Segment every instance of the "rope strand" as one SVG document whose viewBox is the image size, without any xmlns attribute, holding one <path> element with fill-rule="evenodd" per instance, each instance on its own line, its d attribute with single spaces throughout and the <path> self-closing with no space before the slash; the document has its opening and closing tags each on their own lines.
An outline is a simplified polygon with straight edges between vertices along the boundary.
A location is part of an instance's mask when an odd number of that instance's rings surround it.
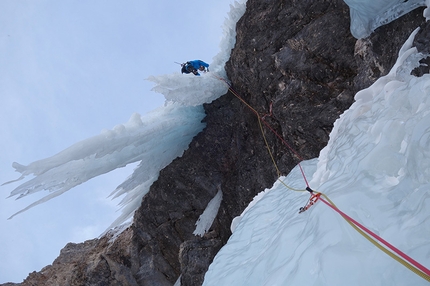
<svg viewBox="0 0 430 286">
<path fill-rule="evenodd" d="M 352 227 L 373 244 L 385 253 L 398 262 L 413 272 L 426 280 L 430 282 L 430 270 L 425 267 L 407 255 L 367 228 L 337 208 L 335 204 L 325 195 L 321 193 L 321 195 L 326 199 L 320 198 L 321 201 L 340 214 Z M 394 252 L 391 252 L 387 249 L 377 242 L 378 241 Z M 376 239 L 376 242 L 372 237 Z M 398 256 L 394 255 L 397 254 Z"/>
<path fill-rule="evenodd" d="M 425 267 L 386 241 L 340 210 L 336 206 L 325 194 L 312 190 L 310 187 L 300 162 L 298 164 L 304 180 L 306 184 L 306 190 L 295 189 L 287 185 L 280 179 L 281 173 L 277 165 L 266 138 L 261 121 L 284 143 L 296 157 L 303 161 L 302 157 L 263 119 L 268 115 L 262 116 L 250 105 L 232 88 L 231 84 L 224 79 L 213 75 L 217 78 L 225 82 L 229 88 L 227 89 L 247 106 L 252 111 L 256 114 L 265 144 L 276 170 L 278 176 L 278 180 L 287 188 L 294 191 L 309 191 L 311 195 L 305 207 L 300 208 L 299 213 L 306 211 L 319 200 L 337 212 L 359 233 L 382 251 L 401 264 L 422 278 L 430 282 L 430 270 Z M 269 117 L 271 114 L 271 106 L 270 111 Z M 383 245 L 387 247 L 386 249 Z"/>
<path fill-rule="evenodd" d="M 221 80 L 228 86 L 228 90 L 237 98 L 241 101 L 258 117 L 259 121 L 263 122 L 270 131 L 275 134 L 275 136 L 279 138 L 284 145 L 288 147 L 291 152 L 301 161 L 303 161 L 303 159 L 295 150 L 295 149 L 290 146 L 283 137 L 276 132 L 264 119 L 264 117 L 260 115 L 258 111 L 256 110 L 241 97 L 233 88 L 229 82 L 228 82 L 224 79 L 213 74 L 212 75 L 217 79 Z M 304 180 L 307 187 L 309 187 L 309 184 L 304 171 L 299 161 L 298 165 L 299 167 Z M 276 170 L 279 172 L 279 169 Z M 274 161 L 273 157 L 272 158 Z"/>
</svg>

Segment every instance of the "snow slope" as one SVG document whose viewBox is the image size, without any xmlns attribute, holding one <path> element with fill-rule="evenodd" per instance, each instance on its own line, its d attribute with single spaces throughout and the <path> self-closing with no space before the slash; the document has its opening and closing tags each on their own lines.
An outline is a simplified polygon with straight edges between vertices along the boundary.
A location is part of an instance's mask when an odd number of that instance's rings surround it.
<svg viewBox="0 0 430 286">
<path fill-rule="evenodd" d="M 400 53 L 398 61 L 389 74 L 356 95 L 356 102 L 337 121 L 330 137 L 330 142 L 317 159 L 301 163 L 312 188 L 329 196 L 339 208 L 424 265 L 429 266 L 430 256 L 429 244 L 430 240 L 429 198 L 430 150 L 430 75 L 414 78 L 408 74 L 421 57 L 411 45 L 413 34 Z M 336 213 L 320 202 L 304 213 L 298 215 L 298 209 L 306 204 L 309 194 L 300 192 L 292 192 L 279 182 L 259 196 L 235 222 L 233 235 L 216 257 L 205 278 L 205 285 L 425 285 L 428 283 L 383 253 L 357 233 Z M 162 167 L 181 154 L 191 140 L 204 126 L 200 121 L 204 115 L 201 104 L 212 100 L 226 91 L 226 85 L 210 75 L 213 73 L 224 77 L 223 64 L 228 58 L 235 39 L 234 25 L 245 10 L 245 0 L 233 5 L 226 27 L 226 36 L 221 45 L 222 51 L 211 64 L 211 73 L 199 77 L 174 74 L 149 78 L 156 83 L 154 90 L 163 93 L 168 101 L 165 106 L 144 117 L 136 114 L 126 123 L 76 144 L 53 156 L 24 166 L 16 163 L 14 167 L 24 176 L 35 176 L 17 187 L 10 196 L 22 197 L 44 190 L 51 191 L 47 196 L 29 206 L 34 206 L 60 194 L 98 175 L 133 162 L 141 162 L 132 175 L 113 192 L 114 197 L 122 196 L 123 213 L 113 225 L 119 224 L 130 217 Z M 195 235 L 202 235 L 210 223 L 222 197 L 221 190 L 197 223 Z M 299 188 L 306 187 L 297 167 L 283 180 L 289 185 Z M 363 3 L 356 8 L 363 12 L 375 1 L 357 1 Z"/>
<path fill-rule="evenodd" d="M 354 104 L 336 122 L 328 144 L 321 152 L 319 158 L 301 163 L 307 177 L 312 179 L 310 183 L 311 188 L 327 195 L 344 212 L 425 266 L 430 267 L 430 123 L 430 74 L 419 78 L 408 75 L 422 57 L 411 44 L 416 30 L 400 51 L 397 62 L 388 75 L 381 78 L 370 87 L 357 93 Z M 235 221 L 234 233 L 215 258 L 206 275 L 204 285 L 428 285 L 428 282 L 385 254 L 357 232 L 337 213 L 321 202 L 317 203 L 304 213 L 298 214 L 299 208 L 305 205 L 309 196 L 307 192 L 293 192 L 277 181 L 272 188 L 259 195 L 258 200 Z M 283 181 L 289 185 L 303 190 L 306 186 L 297 166 Z"/>
</svg>

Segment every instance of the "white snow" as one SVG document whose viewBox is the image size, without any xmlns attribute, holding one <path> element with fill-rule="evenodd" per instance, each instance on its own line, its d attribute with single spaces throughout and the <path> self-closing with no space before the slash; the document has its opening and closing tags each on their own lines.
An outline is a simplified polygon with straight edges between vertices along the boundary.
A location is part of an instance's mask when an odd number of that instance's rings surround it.
<svg viewBox="0 0 430 286">
<path fill-rule="evenodd" d="M 341 210 L 426 267 L 430 267 L 430 137 L 430 74 L 417 78 L 408 74 L 418 63 L 421 56 L 411 44 L 417 29 L 401 49 L 397 63 L 388 75 L 381 78 L 370 87 L 358 93 L 355 97 L 356 101 L 336 122 L 328 144 L 321 152 L 319 158 L 301 163 L 312 188 L 327 195 Z M 235 222 L 235 230 L 228 242 L 216 256 L 205 277 L 205 285 L 428 285 L 428 281 L 420 277 L 381 251 L 357 232 L 337 213 L 321 202 L 317 203 L 304 213 L 298 214 L 299 208 L 305 205 L 309 196 L 307 192 L 293 192 L 277 181 L 273 187 L 258 196 L 258 200 L 240 216 L 239 223 Z M 304 189 L 306 185 L 297 166 L 283 181 L 292 187 Z"/>
<path fill-rule="evenodd" d="M 430 20 L 430 10 L 429 8 L 430 4 L 430 0 L 425 0 L 425 5 L 426 7 L 423 12 L 423 15 L 426 19 L 426 21 Z"/>
<path fill-rule="evenodd" d="M 200 106 L 204 103 L 209 103 L 220 96 L 226 93 L 229 87 L 221 80 L 217 77 L 216 73 L 210 72 L 208 73 L 204 73 L 200 76 L 195 76 L 192 74 L 188 75 L 168 74 L 160 76 L 153 76 L 147 79 L 157 84 L 152 90 L 159 93 L 162 93 L 165 97 L 167 101 L 176 102 L 184 105 L 195 106 Z"/>
<path fill-rule="evenodd" d="M 230 11 L 223 27 L 224 36 L 220 43 L 221 52 L 213 58 L 213 62 L 210 65 L 210 73 L 203 73 L 199 78 L 191 74 L 187 75 L 178 76 L 178 74 L 169 74 L 158 76 L 153 76 L 147 79 L 157 84 L 152 90 L 163 94 L 168 101 L 178 102 L 185 105 L 200 105 L 204 103 L 209 103 L 227 92 L 228 87 L 220 78 L 226 79 L 226 74 L 224 66 L 230 56 L 230 53 L 234 46 L 236 38 L 236 32 L 235 30 L 236 24 L 245 11 L 245 5 L 246 1 L 243 0 L 239 1 L 235 1 L 234 5 L 230 5 Z"/>
<path fill-rule="evenodd" d="M 389 23 L 396 19 L 421 6 L 426 6 L 428 0 L 409 0 L 407 1 L 401 0 L 343 0 L 349 6 L 350 10 L 351 24 L 350 28 L 353 36 L 358 39 L 369 36 L 376 28 Z"/>
<path fill-rule="evenodd" d="M 202 237 L 209 229 L 212 225 L 215 218 L 218 212 L 222 199 L 222 191 L 220 187 L 217 193 L 208 204 L 204 211 L 200 216 L 196 223 L 196 228 L 193 234 L 197 236 L 197 235 Z"/>
<path fill-rule="evenodd" d="M 55 197 L 92 178 L 137 161 L 141 162 L 132 175 L 112 193 L 113 198 L 126 194 L 119 203 L 123 208 L 123 214 L 113 223 L 111 227 L 118 225 L 128 219 L 140 204 L 142 198 L 147 192 L 151 184 L 157 179 L 159 171 L 171 162 L 175 158 L 181 155 L 193 137 L 205 127 L 201 121 L 205 115 L 202 106 L 190 107 L 182 106 L 176 103 L 169 103 L 162 107 L 155 110 L 144 117 L 137 114 L 133 115 L 127 124 L 117 126 L 112 130 L 107 130 L 98 135 L 79 142 L 51 157 L 34 162 L 26 166 L 14 163 L 14 168 L 22 174 L 21 179 L 31 174 L 36 176 L 11 191 L 11 196 L 17 196 L 21 198 L 30 194 L 44 190 L 50 190 L 49 194 L 30 205 L 19 213 Z"/>
<path fill-rule="evenodd" d="M 430 74 L 417 79 L 408 74 L 422 56 L 411 46 L 413 33 L 400 52 L 398 61 L 389 74 L 356 95 L 356 102 L 336 122 L 328 144 L 318 158 L 301 163 L 312 188 L 329 196 L 340 209 L 425 266 L 430 267 L 430 141 Z M 319 201 L 304 213 L 298 214 L 299 208 L 305 205 L 309 196 L 308 192 L 293 192 L 277 181 L 272 188 L 259 194 L 241 216 L 234 220 L 231 227 L 234 233 L 215 258 L 206 275 L 203 285 L 428 285 L 426 281 L 386 255 L 356 232 L 335 212 Z M 13 165 L 22 175 L 21 179 L 34 175 L 14 190 L 10 195 L 22 197 L 48 189 L 49 194 L 28 207 L 37 205 L 99 175 L 134 162 L 140 162 L 133 174 L 112 193 L 112 198 L 121 197 L 122 214 L 111 226 L 119 225 L 132 215 L 161 169 L 184 151 L 193 137 L 204 128 L 202 103 L 209 102 L 226 92 L 226 85 L 216 77 L 225 77 L 224 65 L 235 42 L 235 24 L 244 11 L 246 1 L 242 0 L 233 5 L 225 26 L 225 38 L 221 43 L 221 51 L 211 64 L 211 72 L 198 77 L 178 73 L 150 78 L 157 85 L 153 88 L 166 96 L 166 105 L 145 116 L 134 114 L 129 122 L 78 143 L 53 156 L 24 166 L 17 163 Z M 423 1 L 389 1 L 370 1 L 346 0 L 354 17 L 351 29 L 358 31 L 355 36 L 370 32 L 378 26 L 410 10 L 415 5 L 422 5 Z M 220 189 L 196 223 L 195 235 L 204 235 L 212 223 L 222 199 L 222 193 Z M 305 183 L 297 166 L 283 181 L 294 188 L 305 188 Z M 116 236 L 123 227 L 111 232 Z"/>
<path fill-rule="evenodd" d="M 221 51 L 214 59 L 210 66 L 211 72 L 199 77 L 177 73 L 148 78 L 157 84 L 153 90 L 164 94 L 166 101 L 165 105 L 143 116 L 134 113 L 128 123 L 115 126 L 112 130 L 105 130 L 100 134 L 77 143 L 51 157 L 34 162 L 26 166 L 16 163 L 12 166 L 22 175 L 19 179 L 5 183 L 6 184 L 21 180 L 30 175 L 34 177 L 18 186 L 11 192 L 10 197 L 15 196 L 19 199 L 36 192 L 47 190 L 51 192 L 22 210 L 12 215 L 12 217 L 59 195 L 95 177 L 135 162 L 140 162 L 132 175 L 112 192 L 112 198 L 123 196 L 119 204 L 122 209 L 122 213 L 112 224 L 109 228 L 116 227 L 131 217 L 139 206 L 144 195 L 148 192 L 151 185 L 158 177 L 159 171 L 169 164 L 175 158 L 182 155 L 187 148 L 193 137 L 203 129 L 205 124 L 201 122 L 205 115 L 202 104 L 213 100 L 226 93 L 228 86 L 220 79 L 225 77 L 224 64 L 228 59 L 235 42 L 235 24 L 245 11 L 245 4 L 243 0 L 230 6 L 231 10 L 223 26 L 224 36 L 220 44 Z"/>
</svg>

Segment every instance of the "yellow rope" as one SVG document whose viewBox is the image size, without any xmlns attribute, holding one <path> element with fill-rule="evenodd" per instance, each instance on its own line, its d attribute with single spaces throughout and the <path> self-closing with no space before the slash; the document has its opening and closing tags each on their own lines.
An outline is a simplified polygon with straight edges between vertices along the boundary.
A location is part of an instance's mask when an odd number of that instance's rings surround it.
<svg viewBox="0 0 430 286">
<path fill-rule="evenodd" d="M 341 215 L 353 228 L 369 241 L 378 248 L 382 251 L 401 264 L 410 270 L 424 279 L 430 282 L 430 276 L 415 267 L 380 244 L 357 226 L 347 218 L 342 215 Z M 320 193 L 331 205 L 337 209 L 338 209 L 336 205 L 329 199 L 327 195 Z"/>
<path fill-rule="evenodd" d="M 258 121 L 261 132 L 269 154 L 277 172 L 278 178 L 281 176 L 281 173 L 276 163 L 273 155 L 271 151 L 267 140 L 262 126 L 260 117 L 258 115 Z"/>
<path fill-rule="evenodd" d="M 430 282 L 430 276 L 420 270 L 392 252 L 379 243 L 374 239 L 362 230 L 346 217 L 341 215 L 353 228 L 365 238 L 382 251 L 401 264 L 419 276 L 426 280 Z M 266 138 L 261 122 L 261 117 L 259 113 L 251 106 L 245 101 L 229 86 L 229 90 L 240 100 L 257 115 L 258 120 L 260 129 L 262 133 L 263 138 L 272 161 L 275 167 L 278 176 L 278 180 L 287 188 L 294 191 L 308 191 L 303 189 L 296 189 L 289 186 L 280 179 L 281 173 L 277 165 Z M 315 191 L 315 193 L 318 193 L 322 196 L 334 207 L 338 209 L 334 203 L 324 194 Z"/>
<path fill-rule="evenodd" d="M 287 184 L 280 179 L 281 175 L 281 173 L 277 165 L 273 155 L 271 151 L 267 140 L 264 131 L 263 127 L 261 123 L 261 115 L 250 105 L 244 100 L 242 99 L 240 95 L 236 93 L 233 89 L 229 87 L 229 91 L 232 93 L 241 101 L 251 110 L 255 113 L 258 119 L 259 126 L 267 149 L 277 172 L 278 180 L 287 188 L 294 191 L 307 191 L 304 189 L 296 189 L 287 185 Z"/>
<path fill-rule="evenodd" d="M 296 189 L 289 186 L 280 179 L 281 175 L 281 173 L 277 165 L 273 155 L 271 151 L 267 140 L 264 132 L 263 125 L 262 127 L 260 116 L 256 116 L 258 117 L 259 126 L 267 149 L 273 163 L 277 172 L 278 177 L 277 180 L 279 181 L 287 188 L 294 191 L 307 191 L 303 189 Z"/>
<path fill-rule="evenodd" d="M 250 109 L 260 118 L 261 117 L 258 112 L 259 111 L 257 111 L 250 105 L 244 100 L 243 100 L 241 96 L 234 91 L 236 90 L 234 90 L 230 87 L 229 86 L 229 91 L 231 92 L 241 101 Z"/>
<path fill-rule="evenodd" d="M 430 278 L 427 274 L 416 268 L 400 257 L 390 251 L 380 244 L 370 236 L 358 227 L 346 217 L 342 216 L 353 228 L 365 238 L 382 251 L 401 264 L 413 272 L 426 280 L 430 282 Z M 281 177 L 281 173 L 277 165 L 273 155 L 271 151 L 267 140 L 261 123 L 261 119 L 258 113 L 257 114 L 259 126 L 265 143 L 270 156 L 278 175 L 278 180 L 287 188 L 294 191 L 305 191 L 307 190 L 293 188 L 284 183 L 280 178 Z M 328 198 L 328 196 L 322 193 L 314 191 L 320 194 L 333 206 L 336 208 L 338 207 Z"/>
</svg>

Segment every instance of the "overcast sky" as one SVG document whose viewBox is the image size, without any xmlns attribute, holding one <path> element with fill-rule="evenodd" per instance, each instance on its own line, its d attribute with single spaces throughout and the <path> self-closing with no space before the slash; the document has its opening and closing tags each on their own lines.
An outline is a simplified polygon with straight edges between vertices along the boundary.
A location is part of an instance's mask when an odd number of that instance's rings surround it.
<svg viewBox="0 0 430 286">
<path fill-rule="evenodd" d="M 36 160 L 48 157 L 79 141 L 98 134 L 104 129 L 112 129 L 115 125 L 125 123 L 134 112 L 144 114 L 165 103 L 163 96 L 150 91 L 154 84 L 145 80 L 148 76 L 179 72 L 180 67 L 175 63 L 199 58 L 209 63 L 219 51 L 219 42 L 223 36 L 222 27 L 233 0 L 209 1 L 186 0 L 178 1 L 165 0 L 117 1 L 96 0 L 86 1 L 2 0 L 0 4 L 0 142 L 0 184 L 20 177 L 11 166 L 14 161 L 26 165 Z M 97 237 L 120 213 L 116 205 L 119 201 L 112 201 L 107 197 L 131 172 L 131 166 L 94 179 L 46 203 L 8 220 L 9 216 L 46 194 L 33 195 L 17 201 L 13 198 L 7 198 L 17 183 L 0 187 L 0 282 L 21 282 L 31 271 L 40 271 L 42 267 L 52 263 L 67 242 L 79 242 Z"/>
</svg>

